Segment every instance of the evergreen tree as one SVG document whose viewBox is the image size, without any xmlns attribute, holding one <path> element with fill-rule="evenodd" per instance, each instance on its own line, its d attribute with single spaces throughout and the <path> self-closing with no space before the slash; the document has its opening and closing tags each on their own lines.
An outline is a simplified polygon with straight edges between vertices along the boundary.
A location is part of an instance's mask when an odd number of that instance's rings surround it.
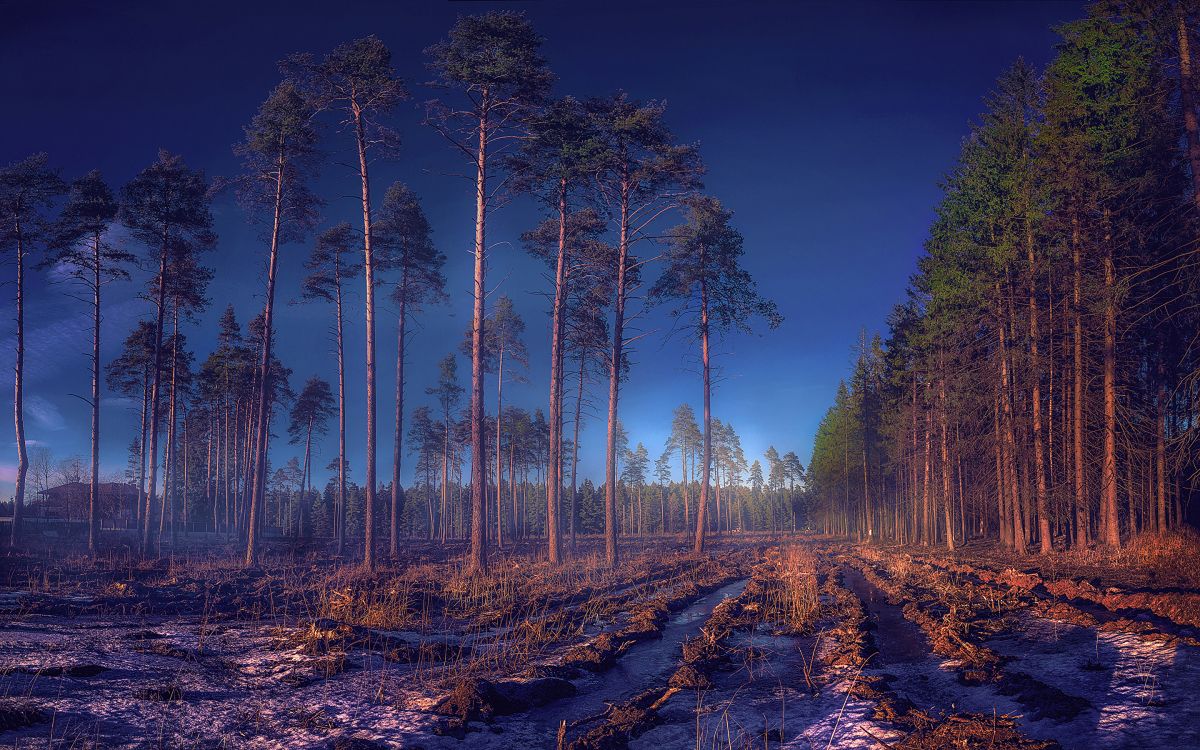
<svg viewBox="0 0 1200 750">
<path fill-rule="evenodd" d="M 374 513 L 376 486 L 376 397 L 375 292 L 377 263 L 374 252 L 375 231 L 373 227 L 369 172 L 372 151 L 385 151 L 395 147 L 398 137 L 379 121 L 408 96 L 404 83 L 392 69 L 390 51 L 376 36 L 369 36 L 338 46 L 319 62 L 309 54 L 292 55 L 281 64 L 291 83 L 307 98 L 311 108 L 318 111 L 333 111 L 352 127 L 357 158 L 356 163 L 361 185 L 363 271 L 365 283 L 366 373 L 366 450 L 364 492 L 365 513 L 364 568 L 371 569 L 374 563 Z"/>
<path fill-rule="evenodd" d="M 130 277 L 126 267 L 135 260 L 134 256 L 111 242 L 107 234 L 117 215 L 118 205 L 112 192 L 98 171 L 94 170 L 72 183 L 67 201 L 54 229 L 54 251 L 47 261 L 65 268 L 91 294 L 93 306 L 91 412 L 91 459 L 89 489 L 88 534 L 88 551 L 94 554 L 97 548 L 98 501 L 100 436 L 101 328 L 101 294 L 103 285 L 114 280 L 126 280 Z"/>
<path fill-rule="evenodd" d="M 509 12 L 492 12 L 480 16 L 460 16 L 446 39 L 425 50 L 441 87 L 459 90 L 468 103 L 460 110 L 437 100 L 429 103 L 426 121 L 471 162 L 475 171 L 475 229 L 473 286 L 471 410 L 471 447 L 473 456 L 471 489 L 472 527 L 468 569 L 476 574 L 487 570 L 486 529 L 486 474 L 483 395 L 485 318 L 486 219 L 494 197 L 489 181 L 494 175 L 491 169 L 497 147 L 513 137 L 513 130 L 543 98 L 553 79 L 538 51 L 542 42 L 523 16 Z"/>
<path fill-rule="evenodd" d="M 653 298 L 675 301 L 674 315 L 691 318 L 687 325 L 699 344 L 703 383 L 703 445 L 701 463 L 701 479 L 694 550 L 698 555 L 703 549 L 712 456 L 711 376 L 710 339 L 713 334 L 720 336 L 734 329 L 749 330 L 748 322 L 752 316 L 762 316 L 773 329 L 783 321 L 774 304 L 759 297 L 752 278 L 739 264 L 743 251 L 741 235 L 729 225 L 732 214 L 724 209 L 717 200 L 707 197 L 693 197 L 685 201 L 686 223 L 670 231 L 665 270 L 650 292 Z"/>
<path fill-rule="evenodd" d="M 382 266 L 397 276 L 391 298 L 397 309 L 397 338 L 395 415 L 389 544 L 389 554 L 395 558 L 398 553 L 399 519 L 403 513 L 404 493 L 400 482 L 402 447 L 405 365 L 407 346 L 407 325 L 410 316 L 415 316 L 427 304 L 445 301 L 444 255 L 433 245 L 430 226 L 417 197 L 407 186 L 395 182 L 385 194 L 376 227 L 383 256 Z"/>
</svg>

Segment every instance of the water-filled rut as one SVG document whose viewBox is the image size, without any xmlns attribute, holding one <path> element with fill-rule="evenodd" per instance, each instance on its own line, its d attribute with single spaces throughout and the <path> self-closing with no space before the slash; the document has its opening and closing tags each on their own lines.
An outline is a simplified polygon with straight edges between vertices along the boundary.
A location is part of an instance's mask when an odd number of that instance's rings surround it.
<svg viewBox="0 0 1200 750">
<path fill-rule="evenodd" d="M 726 585 L 699 599 L 673 615 L 664 627 L 660 638 L 635 643 L 609 670 L 596 674 L 589 674 L 574 681 L 578 691 L 576 695 L 514 717 L 510 721 L 537 723 L 547 731 L 547 747 L 553 747 L 555 734 L 561 722 L 566 721 L 568 726 L 602 715 L 609 705 L 620 703 L 649 688 L 665 684 L 681 658 L 682 643 L 699 633 L 704 623 L 721 602 L 741 595 L 749 580 L 742 579 Z"/>
</svg>

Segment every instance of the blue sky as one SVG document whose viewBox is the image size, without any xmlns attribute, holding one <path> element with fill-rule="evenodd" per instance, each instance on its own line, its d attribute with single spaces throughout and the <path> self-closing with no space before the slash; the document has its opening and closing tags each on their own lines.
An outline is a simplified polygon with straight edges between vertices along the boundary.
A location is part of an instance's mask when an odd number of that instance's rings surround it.
<svg viewBox="0 0 1200 750">
<path fill-rule="evenodd" d="M 431 97 L 422 49 L 444 36 L 457 15 L 500 7 L 525 11 L 546 41 L 544 53 L 558 78 L 556 93 L 584 97 L 624 89 L 635 97 L 667 100 L 669 123 L 681 141 L 699 143 L 708 171 L 705 188 L 735 212 L 734 222 L 745 236 L 746 262 L 763 295 L 777 301 L 786 321 L 777 331 L 726 339 L 716 348 L 722 376 L 713 399 L 714 415 L 733 424 L 751 460 L 771 445 L 808 457 L 814 429 L 845 373 L 860 329 L 879 330 L 907 284 L 938 197 L 938 186 L 995 77 L 1021 54 L 1040 67 L 1053 55 L 1053 26 L 1082 14 L 1079 2 L 988 3 L 610 2 L 233 3 L 220 0 L 203 4 L 175 2 L 5 3 L 0 39 L 1 163 L 43 150 L 68 179 L 98 167 L 115 187 L 127 181 L 166 147 L 213 176 L 237 173 L 230 145 L 278 79 L 275 62 L 292 51 L 324 52 L 343 41 L 375 33 L 391 48 L 395 67 L 414 94 L 389 120 L 405 140 L 397 159 L 377 164 L 371 177 L 376 195 L 398 179 L 420 194 L 447 262 L 451 304 L 427 311 L 411 348 L 406 410 L 431 400 L 423 392 L 435 380 L 438 360 L 456 348 L 469 318 L 473 197 L 454 152 L 420 123 L 421 103 Z M 27 438 L 61 458 L 88 453 L 88 407 L 72 394 L 87 393 L 90 309 L 50 274 L 34 273 L 27 315 Z M 644 442 L 654 458 L 662 451 L 672 410 L 683 401 L 700 406 L 700 378 L 687 340 L 666 336 L 671 322 L 662 310 L 650 310 L 636 325 L 646 336 L 637 342 L 620 412 L 633 443 Z M 539 221 L 538 207 L 521 198 L 493 214 L 489 287 L 512 298 L 527 324 L 528 383 L 509 386 L 505 401 L 529 408 L 544 406 L 549 371 L 547 277 L 521 249 L 518 235 Z M 230 302 L 243 324 L 262 308 L 266 248 L 240 210 L 226 199 L 213 207 L 221 242 L 206 260 L 216 269 L 209 310 L 185 332 L 200 360 L 214 347 L 214 321 Z M 285 246 L 280 267 L 278 351 L 298 388 L 311 374 L 335 380 L 328 308 L 287 304 L 296 297 L 311 241 Z M 322 141 L 328 153 L 317 188 L 327 201 L 323 225 L 355 219 L 356 175 L 344 166 L 350 142 L 331 126 Z M 348 316 L 349 449 L 352 469 L 361 470 L 364 441 L 361 298 L 353 299 Z M 146 275 L 138 273 L 134 282 L 110 285 L 103 323 L 104 359 L 112 359 L 130 328 L 153 310 L 140 296 Z M 136 425 L 136 406 L 108 393 L 103 402 L 102 472 L 120 472 Z M 382 475 L 389 470 L 394 314 L 380 313 Z M 582 472 L 602 478 L 604 423 L 599 409 L 581 436 Z M 0 370 L 12 372 L 12 286 L 5 284 Z M 0 496 L 11 494 L 16 456 L 12 437 L 0 438 Z M 296 451 L 281 438 L 272 448 L 276 466 Z M 321 467 L 336 454 L 334 434 L 320 448 Z M 591 389 L 597 407 L 606 401 L 606 384 Z M 11 404 L 11 379 L 6 377 L 0 396 Z M 10 261 L 0 269 L 0 281 L 13 280 Z M 470 363 L 459 361 L 465 385 Z"/>
</svg>

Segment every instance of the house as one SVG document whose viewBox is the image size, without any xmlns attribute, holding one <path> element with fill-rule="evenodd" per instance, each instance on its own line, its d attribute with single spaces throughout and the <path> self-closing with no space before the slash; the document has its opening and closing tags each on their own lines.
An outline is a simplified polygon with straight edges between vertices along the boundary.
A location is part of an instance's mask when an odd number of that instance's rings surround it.
<svg viewBox="0 0 1200 750">
<path fill-rule="evenodd" d="M 85 482 L 69 482 L 62 485 L 44 490 L 29 504 L 28 515 L 60 519 L 87 519 L 90 484 Z M 143 496 L 138 487 L 132 484 L 101 481 L 98 485 L 98 514 L 101 519 L 124 520 L 136 517 L 138 504 Z"/>
</svg>

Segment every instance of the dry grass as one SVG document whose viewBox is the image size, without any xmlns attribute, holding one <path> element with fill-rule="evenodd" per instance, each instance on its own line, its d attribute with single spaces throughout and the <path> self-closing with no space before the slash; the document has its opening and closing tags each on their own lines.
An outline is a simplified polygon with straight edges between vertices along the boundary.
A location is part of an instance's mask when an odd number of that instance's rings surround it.
<svg viewBox="0 0 1200 750">
<path fill-rule="evenodd" d="M 819 607 L 817 569 L 817 558 L 808 546 L 801 544 L 790 544 L 767 550 L 765 562 L 756 573 L 747 591 L 751 602 L 760 609 L 762 621 L 793 632 L 801 632 L 809 628 L 818 617 Z"/>
</svg>

